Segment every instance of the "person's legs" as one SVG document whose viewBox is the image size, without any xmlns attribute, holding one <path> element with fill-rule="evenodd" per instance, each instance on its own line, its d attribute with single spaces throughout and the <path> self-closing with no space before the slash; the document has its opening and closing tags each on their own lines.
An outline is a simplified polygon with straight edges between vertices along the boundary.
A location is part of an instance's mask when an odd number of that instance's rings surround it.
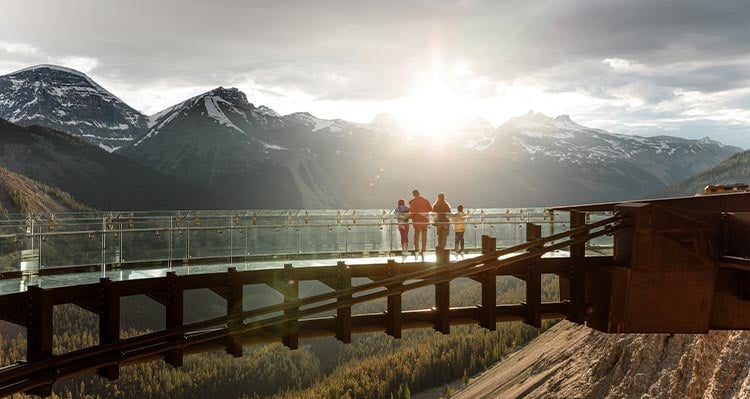
<svg viewBox="0 0 750 399">
<path fill-rule="evenodd" d="M 402 252 L 406 252 L 408 248 L 408 234 L 409 226 L 407 225 L 401 225 L 403 226 L 399 226 L 399 230 L 401 241 Z"/>
<path fill-rule="evenodd" d="M 414 228 L 413 239 L 415 252 L 419 252 L 419 237 L 420 239 L 421 228 L 417 225 L 415 225 Z"/>
<path fill-rule="evenodd" d="M 455 232 L 454 241 L 454 252 L 458 251 L 459 247 L 460 240 L 463 234 L 462 232 Z"/>
<path fill-rule="evenodd" d="M 457 246 L 460 245 L 460 251 L 463 252 L 465 247 L 464 246 L 464 232 L 457 232 L 456 234 Z"/>
<path fill-rule="evenodd" d="M 437 246 L 441 248 L 445 248 L 446 243 L 448 234 L 448 226 L 446 225 L 438 225 L 437 227 L 437 231 L 438 241 Z"/>
<path fill-rule="evenodd" d="M 426 248 L 427 244 L 427 226 L 425 226 L 421 228 L 422 232 L 422 251 L 420 252 L 424 252 Z"/>
</svg>

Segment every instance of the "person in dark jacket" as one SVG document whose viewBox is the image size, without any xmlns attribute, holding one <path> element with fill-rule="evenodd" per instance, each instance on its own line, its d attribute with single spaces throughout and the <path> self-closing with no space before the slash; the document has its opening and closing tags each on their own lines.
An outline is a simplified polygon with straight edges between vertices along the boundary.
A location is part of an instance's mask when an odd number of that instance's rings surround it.
<svg viewBox="0 0 750 399">
<path fill-rule="evenodd" d="M 410 216 L 414 229 L 414 235 L 413 237 L 415 249 L 415 253 L 423 253 L 426 248 L 427 240 L 427 229 L 429 222 L 429 212 L 432 211 L 432 207 L 427 199 L 421 196 L 419 191 L 415 189 L 413 193 L 414 198 L 409 202 Z M 419 243 L 420 235 L 422 244 L 421 251 L 420 250 Z"/>
<path fill-rule="evenodd" d="M 451 214 L 451 205 L 445 201 L 445 193 L 439 193 L 436 201 L 432 206 L 432 211 L 437 213 L 436 219 L 437 237 L 438 241 L 436 247 L 444 249 L 446 245 L 447 237 L 448 236 L 450 223 L 448 218 Z"/>
</svg>

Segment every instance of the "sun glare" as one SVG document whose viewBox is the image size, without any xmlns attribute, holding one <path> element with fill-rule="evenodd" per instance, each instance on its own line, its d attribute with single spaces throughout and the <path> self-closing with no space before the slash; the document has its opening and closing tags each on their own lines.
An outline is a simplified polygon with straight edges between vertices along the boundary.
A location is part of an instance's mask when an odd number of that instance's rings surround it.
<svg viewBox="0 0 750 399">
<path fill-rule="evenodd" d="M 451 91 L 447 84 L 442 81 L 433 81 L 429 86 L 407 98 L 399 110 L 398 115 L 403 124 L 402 128 L 411 135 L 430 136 L 439 136 L 449 133 L 464 110 L 462 108 L 463 102 L 457 94 Z"/>
</svg>

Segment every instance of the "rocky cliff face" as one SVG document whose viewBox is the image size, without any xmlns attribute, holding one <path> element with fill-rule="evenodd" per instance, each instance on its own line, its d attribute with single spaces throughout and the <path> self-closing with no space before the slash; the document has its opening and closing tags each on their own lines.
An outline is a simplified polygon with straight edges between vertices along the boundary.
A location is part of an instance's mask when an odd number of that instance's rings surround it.
<svg viewBox="0 0 750 399">
<path fill-rule="evenodd" d="M 453 397 L 458 398 L 715 398 L 750 398 L 750 332 L 730 331 L 713 331 L 704 335 L 674 334 L 606 334 L 565 321 L 559 323 L 532 343 L 471 382 Z"/>
</svg>

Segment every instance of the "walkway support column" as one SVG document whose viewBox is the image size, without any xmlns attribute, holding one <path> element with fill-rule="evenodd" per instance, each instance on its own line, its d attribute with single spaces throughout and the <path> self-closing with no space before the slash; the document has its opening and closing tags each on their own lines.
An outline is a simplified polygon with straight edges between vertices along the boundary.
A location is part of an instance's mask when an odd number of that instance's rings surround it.
<svg viewBox="0 0 750 399">
<path fill-rule="evenodd" d="M 450 303 L 450 281 L 445 282 L 437 283 L 435 286 L 435 295 L 436 315 L 434 329 L 444 334 L 450 334 L 450 321 L 449 317 Z M 450 266 L 449 259 L 450 251 L 444 248 L 438 247 L 437 246 L 436 251 L 437 266 L 443 268 L 444 271 L 440 274 L 446 275 L 450 275 Z"/>
<path fill-rule="evenodd" d="M 485 328 L 491 331 L 496 331 L 497 295 L 496 291 L 497 281 L 496 271 L 493 269 L 482 273 L 481 277 L 482 295 L 481 316 L 480 325 Z M 482 254 L 488 254 L 496 250 L 496 238 L 485 235 L 481 235 L 481 250 Z"/>
<path fill-rule="evenodd" d="M 387 295 L 387 320 L 386 333 L 394 338 L 398 339 L 401 338 L 402 324 L 401 304 L 402 300 L 401 293 Z M 388 272 L 388 277 L 396 277 L 399 273 L 398 264 L 392 259 L 387 262 Z M 401 286 L 401 283 L 395 283 L 387 288 L 396 288 Z"/>
<path fill-rule="evenodd" d="M 27 326 L 27 361 L 29 364 L 42 361 L 52 357 L 53 323 L 53 304 L 52 299 L 48 292 L 38 286 L 28 286 L 29 300 L 28 306 L 29 316 L 29 323 Z M 51 396 L 51 385 L 46 384 L 32 389 L 26 393 L 43 397 Z"/>
<path fill-rule="evenodd" d="M 525 277 L 526 281 L 526 305 L 524 322 L 537 328 L 541 327 L 541 275 L 539 271 L 538 264 L 539 257 L 529 260 L 526 269 Z M 526 223 L 526 238 L 527 242 L 532 242 L 541 239 L 541 226 L 530 223 Z M 526 251 L 532 252 L 540 248 L 539 246 L 532 246 Z"/>
<path fill-rule="evenodd" d="M 585 258 L 585 242 L 570 245 L 570 258 L 572 266 L 570 282 L 571 306 L 571 312 L 568 319 L 582 325 L 585 320 L 586 310 L 585 293 L 586 295 L 585 284 L 585 275 L 586 271 Z M 585 225 L 585 212 L 570 211 L 570 216 L 571 230 Z M 586 235 L 586 231 L 578 234 L 573 235 L 572 238 L 575 239 Z"/>
<path fill-rule="evenodd" d="M 100 344 L 104 344 L 116 342 L 120 340 L 120 297 L 114 291 L 112 281 L 108 278 L 100 278 L 100 292 L 99 331 L 99 338 Z M 101 368 L 97 370 L 97 374 L 110 380 L 115 380 L 119 378 L 119 365 L 109 365 Z"/>
<path fill-rule="evenodd" d="M 184 294 L 182 289 L 179 285 L 179 280 L 175 272 L 167 272 L 166 277 L 166 291 L 167 295 L 166 306 L 166 329 L 178 328 L 184 324 Z M 183 349 L 172 349 L 165 354 L 165 361 L 173 367 L 182 367 L 183 363 Z M 185 337 L 178 337 L 179 342 L 183 341 Z"/>
<path fill-rule="evenodd" d="M 284 264 L 283 280 L 281 285 L 285 286 L 283 294 L 284 296 L 284 303 L 294 302 L 299 299 L 299 283 L 295 274 L 292 264 Z M 283 344 L 291 349 L 297 349 L 299 345 L 299 317 L 297 316 L 294 319 L 287 322 L 284 329 L 285 334 L 282 340 Z M 298 315 L 299 308 L 292 308 L 284 311 L 284 315 Z"/>
<path fill-rule="evenodd" d="M 344 343 L 351 343 L 351 313 L 352 315 L 351 306 L 337 308 L 336 321 L 336 338 Z M 351 273 L 349 268 L 344 261 L 339 261 L 337 264 L 337 289 L 346 289 L 351 288 Z M 352 295 L 351 295 L 337 297 L 337 302 L 351 301 Z"/>
<path fill-rule="evenodd" d="M 480 326 L 489 330 L 490 331 L 496 331 L 497 299 L 496 287 L 497 283 L 495 269 L 482 273 L 481 278 L 482 301 L 481 308 L 481 315 Z"/>
<path fill-rule="evenodd" d="M 227 299 L 227 317 L 236 317 L 240 316 L 243 310 L 243 285 L 236 267 L 232 267 L 227 270 L 227 286 L 229 289 Z M 242 344 L 239 335 L 231 335 L 227 337 L 226 349 L 229 354 L 236 358 L 242 356 Z M 230 331 L 239 331 L 244 323 L 241 319 L 234 319 L 227 324 Z"/>
</svg>

